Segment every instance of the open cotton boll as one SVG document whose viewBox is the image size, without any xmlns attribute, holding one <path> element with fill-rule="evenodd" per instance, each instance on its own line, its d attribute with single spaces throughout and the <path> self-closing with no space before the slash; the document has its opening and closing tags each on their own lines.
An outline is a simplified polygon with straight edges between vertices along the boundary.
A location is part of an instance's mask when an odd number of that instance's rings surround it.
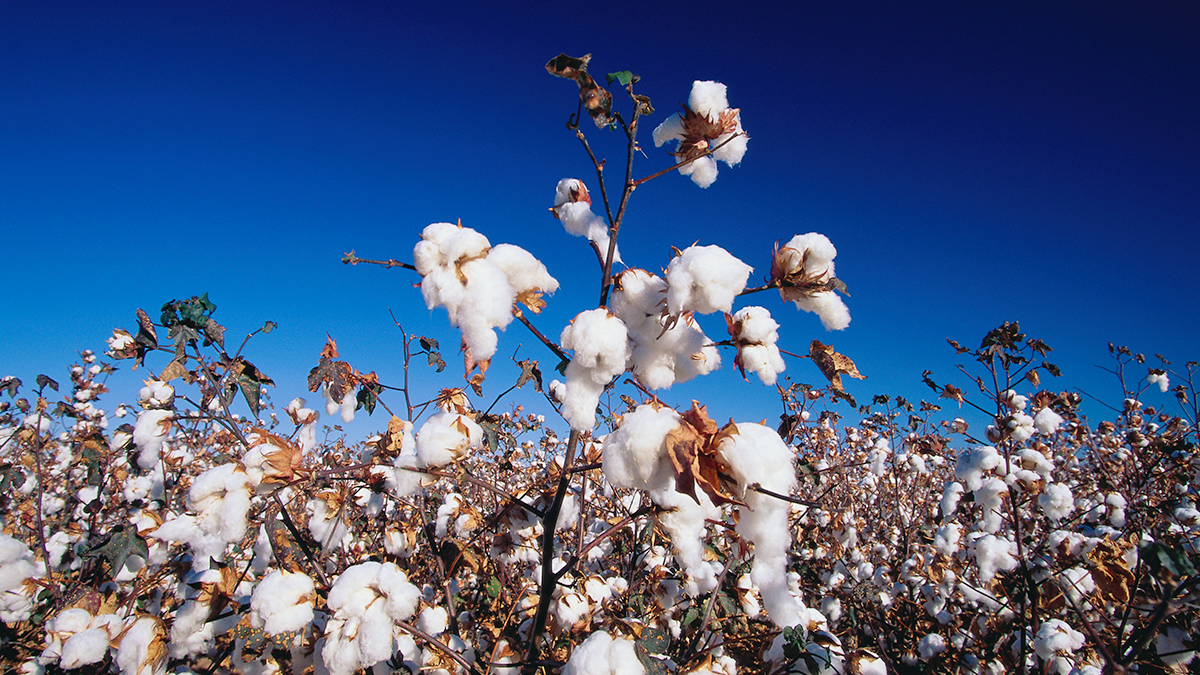
<svg viewBox="0 0 1200 675">
<path fill-rule="evenodd" d="M 310 624 L 314 617 L 313 604 L 316 597 L 313 580 L 303 573 L 276 570 L 271 572 L 261 580 L 255 589 L 251 599 L 250 616 L 251 625 L 269 635 L 275 635 L 299 630 Z"/>
<path fill-rule="evenodd" d="M 780 627 L 795 626 L 800 622 L 800 611 L 802 607 L 787 587 L 787 550 L 791 540 L 788 524 L 790 503 L 747 489 L 742 497 L 747 506 L 741 509 L 737 532 L 755 545 L 751 578 L 759 589 L 763 604 L 773 622 Z M 778 494 L 787 494 L 796 484 L 793 452 L 775 431 L 759 424 L 737 423 L 735 432 L 721 440 L 718 451 L 728 466 L 732 476 L 743 489 L 755 484 Z"/>
<path fill-rule="evenodd" d="M 561 671 L 561 675 L 645 675 L 646 671 L 638 658 L 633 641 L 622 637 L 614 638 L 604 631 L 596 631 L 574 649 L 567 663 Z"/>
<path fill-rule="evenodd" d="M 631 352 L 628 340 L 628 332 L 623 322 L 603 307 L 580 313 L 562 332 L 560 342 L 563 348 L 573 350 L 574 354 L 566 370 L 565 398 L 561 412 L 574 431 L 585 431 L 593 428 L 595 421 L 595 411 L 600 396 L 608 382 L 625 371 Z"/>
<path fill-rule="evenodd" d="M 651 500 L 665 511 L 658 514 L 656 519 L 667 532 L 675 551 L 675 559 L 687 576 L 682 588 L 686 596 L 695 597 L 712 591 L 716 586 L 719 571 L 705 559 L 705 536 L 707 529 L 706 520 L 720 521 L 721 515 L 720 509 L 714 505 L 704 491 L 697 491 L 699 503 L 690 496 L 679 493 L 672 484 L 651 493 Z"/>
<path fill-rule="evenodd" d="M 1059 619 L 1050 619 L 1043 622 L 1039 627 L 1033 643 L 1033 649 L 1040 658 L 1048 662 L 1062 675 L 1066 675 L 1071 671 L 1072 665 L 1069 660 L 1059 658 L 1064 656 L 1068 656 L 1081 649 L 1086 640 L 1083 634 L 1071 628 L 1069 624 Z"/>
<path fill-rule="evenodd" d="M 450 412 L 440 412 L 430 417 L 422 426 L 417 435 L 416 442 L 416 455 L 422 467 L 436 468 L 465 457 L 471 448 L 479 446 L 482 442 L 483 429 L 468 416 Z"/>
<path fill-rule="evenodd" d="M 561 221 L 566 231 L 575 236 L 583 236 L 596 245 L 602 255 L 606 255 L 610 244 L 608 223 L 591 210 L 591 198 L 584 184 L 576 178 L 563 178 L 556 186 L 555 206 L 551 210 L 555 217 Z M 621 262 L 619 247 L 614 250 L 614 263 Z"/>
<path fill-rule="evenodd" d="M 1018 562 L 1015 556 L 1017 545 L 1013 542 L 991 534 L 987 534 L 975 541 L 974 552 L 980 581 L 985 585 L 991 582 L 998 571 L 1009 571 L 1016 569 Z"/>
<path fill-rule="evenodd" d="M 735 362 L 743 371 L 748 370 L 756 374 L 765 385 L 775 384 L 778 374 L 785 370 L 785 364 L 777 345 L 779 325 L 774 321 L 766 307 L 750 306 L 740 310 L 734 315 L 730 324 L 730 333 L 739 351 Z"/>
<path fill-rule="evenodd" d="M 674 472 L 665 448 L 665 440 L 668 434 L 682 423 L 682 418 L 675 409 L 644 404 L 624 416 L 620 427 L 606 437 L 602 459 L 603 471 L 606 479 L 612 486 L 634 488 L 650 491 L 659 491 L 673 486 Z"/>
<path fill-rule="evenodd" d="M 1048 406 L 1039 411 L 1034 418 L 1034 425 L 1039 432 L 1046 435 L 1054 433 L 1063 424 L 1064 419 Z"/>
<path fill-rule="evenodd" d="M 690 246 L 669 262 L 666 272 L 668 313 L 673 316 L 692 311 L 703 314 L 717 312 L 730 312 L 734 298 L 743 290 L 753 268 L 741 261 L 717 245 L 704 246 Z"/>
<path fill-rule="evenodd" d="M 251 497 L 254 486 L 252 480 L 239 464 L 230 462 L 210 469 L 197 476 L 188 492 L 186 505 L 195 515 L 181 515 L 166 521 L 149 535 L 161 540 L 186 543 L 193 550 L 193 567 L 197 570 L 208 569 L 210 558 L 220 560 L 226 545 L 239 540 L 245 535 Z"/>
<path fill-rule="evenodd" d="M 983 473 L 999 466 L 1005 460 L 993 446 L 978 446 L 973 448 L 965 449 L 958 455 L 955 466 L 955 476 L 971 491 L 977 490 L 983 482 Z"/>
<path fill-rule="evenodd" d="M 670 116 L 656 128 L 652 135 L 657 148 L 673 140 L 679 143 L 673 154 L 678 161 L 694 160 L 679 167 L 680 173 L 691 177 L 698 186 L 706 188 L 714 182 L 718 174 L 716 160 L 720 160 L 731 166 L 738 164 L 744 156 L 748 140 L 741 125 L 740 110 L 728 108 L 725 84 L 711 81 L 695 81 L 684 112 Z M 704 155 L 712 149 L 712 156 Z"/>
<path fill-rule="evenodd" d="M 326 604 L 331 613 L 320 648 L 322 660 L 331 675 L 350 675 L 361 668 L 370 667 L 393 656 L 400 630 L 395 621 L 407 621 L 415 612 L 421 591 L 409 582 L 404 573 L 394 564 L 369 561 L 348 567 L 335 581 L 329 592 Z"/>
<path fill-rule="evenodd" d="M 139 452 L 137 459 L 138 466 L 144 470 L 149 470 L 158 464 L 161 451 L 171 429 L 171 424 L 174 414 L 171 410 L 154 409 L 139 412 L 133 435 L 133 441 Z"/>
<path fill-rule="evenodd" d="M 166 632 L 161 620 L 156 617 L 143 615 L 134 617 L 120 639 L 115 662 L 123 675 L 156 675 L 165 672 L 167 651 L 164 647 Z"/>
<path fill-rule="evenodd" d="M 64 669 L 72 669 L 99 662 L 104 659 L 108 651 L 110 639 L 109 632 L 101 627 L 84 629 L 73 635 L 63 643 L 59 666 Z"/>
<path fill-rule="evenodd" d="M 0 621 L 9 624 L 28 620 L 32 609 L 33 599 L 24 587 L 25 580 L 39 576 L 44 568 L 44 564 L 36 560 L 31 550 L 23 542 L 0 532 Z"/>
<path fill-rule="evenodd" d="M 418 618 L 417 628 L 423 632 L 435 637 L 444 632 L 448 626 L 448 613 L 446 609 L 438 606 L 433 606 L 423 609 Z"/>
</svg>

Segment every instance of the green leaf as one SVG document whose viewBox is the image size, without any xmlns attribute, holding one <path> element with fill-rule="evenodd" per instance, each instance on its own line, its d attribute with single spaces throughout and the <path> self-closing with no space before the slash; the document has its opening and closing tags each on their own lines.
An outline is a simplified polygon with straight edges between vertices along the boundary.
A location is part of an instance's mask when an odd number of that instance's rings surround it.
<svg viewBox="0 0 1200 675">
<path fill-rule="evenodd" d="M 632 82 L 636 82 L 639 78 L 630 71 L 626 70 L 610 73 L 606 77 L 606 83 L 610 84 L 614 81 L 618 81 L 623 86 L 627 86 Z"/>
<path fill-rule="evenodd" d="M 383 389 L 378 385 L 364 384 L 360 389 L 356 397 L 358 407 L 366 410 L 369 416 L 372 414 L 378 401 L 378 395 Z"/>
<path fill-rule="evenodd" d="M 501 589 L 501 584 L 498 578 L 493 576 L 487 581 L 485 588 L 487 595 L 494 600 L 499 596 Z"/>
<path fill-rule="evenodd" d="M 667 675 L 666 661 L 654 658 L 650 654 L 641 644 L 639 639 L 639 644 L 635 644 L 635 653 L 639 661 L 644 668 L 647 675 Z"/>
<path fill-rule="evenodd" d="M 138 534 L 136 527 L 128 524 L 122 524 L 117 526 L 97 545 L 82 554 L 86 557 L 101 557 L 109 563 L 112 576 L 115 577 L 124 568 L 127 558 L 131 555 L 138 555 L 145 559 L 149 558 L 147 542 Z"/>
<path fill-rule="evenodd" d="M 270 321 L 266 321 L 262 329 L 263 334 L 268 333 L 274 330 L 277 326 L 276 322 Z"/>
<path fill-rule="evenodd" d="M 437 351 L 429 351 L 427 354 L 427 362 L 430 367 L 435 367 L 437 372 L 441 372 L 446 367 L 446 363 Z"/>
<path fill-rule="evenodd" d="M 275 383 L 248 361 L 238 358 L 231 369 L 237 375 L 237 383 L 253 414 L 257 417 L 261 409 L 261 389 L 263 385 L 274 385 Z"/>
<path fill-rule="evenodd" d="M 435 351 L 439 349 L 439 345 L 437 339 L 422 336 L 418 336 L 419 342 L 423 350 L 428 351 Z"/>
<path fill-rule="evenodd" d="M 25 473 L 18 467 L 11 465 L 6 465 L 0 468 L 0 492 L 9 492 L 21 488 L 27 479 Z"/>
</svg>

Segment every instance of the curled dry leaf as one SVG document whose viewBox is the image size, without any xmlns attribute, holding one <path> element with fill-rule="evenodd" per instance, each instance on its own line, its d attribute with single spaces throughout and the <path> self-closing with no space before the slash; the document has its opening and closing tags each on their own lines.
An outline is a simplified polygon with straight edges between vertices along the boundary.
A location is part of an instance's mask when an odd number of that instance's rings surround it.
<svg viewBox="0 0 1200 675">
<path fill-rule="evenodd" d="M 716 506 L 729 503 L 742 504 L 734 495 L 738 488 L 729 467 L 720 456 L 718 450 L 723 439 L 737 432 L 736 426 L 731 422 L 721 429 L 707 414 L 706 407 L 693 400 L 692 408 L 681 415 L 683 422 L 666 435 L 665 447 L 676 473 L 676 490 L 691 497 L 699 503 L 695 488 L 698 484 Z"/>
<path fill-rule="evenodd" d="M 851 359 L 840 353 L 836 352 L 831 345 L 826 345 L 814 339 L 810 345 L 810 356 L 822 373 L 830 382 L 833 388 L 839 392 L 845 392 L 841 378 L 843 374 L 856 379 L 867 379 L 859 371 Z"/>
</svg>

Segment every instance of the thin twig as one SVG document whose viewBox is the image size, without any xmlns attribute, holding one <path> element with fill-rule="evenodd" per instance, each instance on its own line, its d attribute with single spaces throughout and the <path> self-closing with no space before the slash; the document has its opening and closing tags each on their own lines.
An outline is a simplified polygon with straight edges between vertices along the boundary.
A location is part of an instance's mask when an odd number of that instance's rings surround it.
<svg viewBox="0 0 1200 675">
<path fill-rule="evenodd" d="M 353 250 L 343 255 L 342 261 L 344 264 L 355 265 L 361 263 L 381 265 L 386 268 L 397 267 L 417 271 L 413 265 L 395 260 L 396 259 L 383 260 L 363 259 L 356 256 Z"/>
</svg>

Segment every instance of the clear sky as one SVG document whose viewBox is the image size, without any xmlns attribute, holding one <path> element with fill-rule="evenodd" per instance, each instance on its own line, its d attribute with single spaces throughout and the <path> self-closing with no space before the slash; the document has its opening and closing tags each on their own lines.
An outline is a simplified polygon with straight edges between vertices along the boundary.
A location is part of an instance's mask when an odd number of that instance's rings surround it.
<svg viewBox="0 0 1200 675">
<path fill-rule="evenodd" d="M 208 292 L 232 340 L 273 319 L 280 329 L 252 341 L 246 355 L 277 382 L 276 403 L 299 396 L 328 332 L 352 365 L 398 384 L 400 337 L 389 308 L 408 330 L 458 344 L 443 310 L 425 310 L 412 272 L 340 264 L 341 253 L 408 260 L 423 226 L 453 220 L 535 253 L 563 286 L 537 324 L 555 340 L 568 318 L 596 303 L 598 271 L 584 240 L 567 236 L 548 212 L 558 179 L 575 176 L 596 185 L 590 162 L 564 124 L 575 108 L 575 86 L 542 70 L 549 57 L 593 53 L 592 73 L 632 70 L 658 110 L 642 129 L 638 177 L 671 165 L 671 158 L 650 142 L 651 127 L 679 108 L 696 78 L 724 82 L 751 138 L 745 160 L 703 191 L 678 174 L 651 181 L 635 192 L 620 245 L 628 263 L 655 271 L 667 264 L 671 245 L 720 244 L 766 276 L 772 244 L 815 229 L 834 241 L 853 319 L 846 331 L 833 334 L 771 293 L 752 297 L 783 323 L 781 345 L 801 353 L 815 337 L 849 355 L 870 379 L 849 384 L 861 403 L 876 392 L 928 397 L 920 373 L 955 382 L 948 336 L 974 347 L 986 331 L 1009 319 L 1049 344 L 1065 378 L 1048 387 L 1077 386 L 1113 402 L 1116 382 L 1093 364 L 1107 365 L 1109 340 L 1175 361 L 1199 359 L 1197 245 L 1200 240 L 1200 10 L 1194 2 L 932 2 L 660 3 L 497 3 L 132 1 L 98 3 L 13 0 L 0 7 L 0 259 L 8 289 L 0 300 L 0 370 L 30 383 L 39 371 L 66 382 L 65 367 L 85 348 L 101 351 L 114 326 L 133 330 L 138 306 L 155 315 L 165 301 Z M 664 394 L 673 405 L 705 397 L 715 418 L 777 419 L 773 390 L 739 380 L 727 351 L 722 373 Z M 499 354 L 555 361 L 515 322 L 501 338 Z M 597 153 L 618 167 L 624 159 L 623 135 L 584 127 Z M 127 399 L 140 378 L 124 364 L 110 384 Z M 516 375 L 497 366 L 488 381 L 486 406 Z M 788 374 L 802 382 L 822 381 L 811 362 L 789 360 Z M 456 357 L 445 374 L 421 387 L 460 385 Z M 725 338 L 723 321 L 712 315 L 701 322 L 713 339 Z"/>
</svg>

